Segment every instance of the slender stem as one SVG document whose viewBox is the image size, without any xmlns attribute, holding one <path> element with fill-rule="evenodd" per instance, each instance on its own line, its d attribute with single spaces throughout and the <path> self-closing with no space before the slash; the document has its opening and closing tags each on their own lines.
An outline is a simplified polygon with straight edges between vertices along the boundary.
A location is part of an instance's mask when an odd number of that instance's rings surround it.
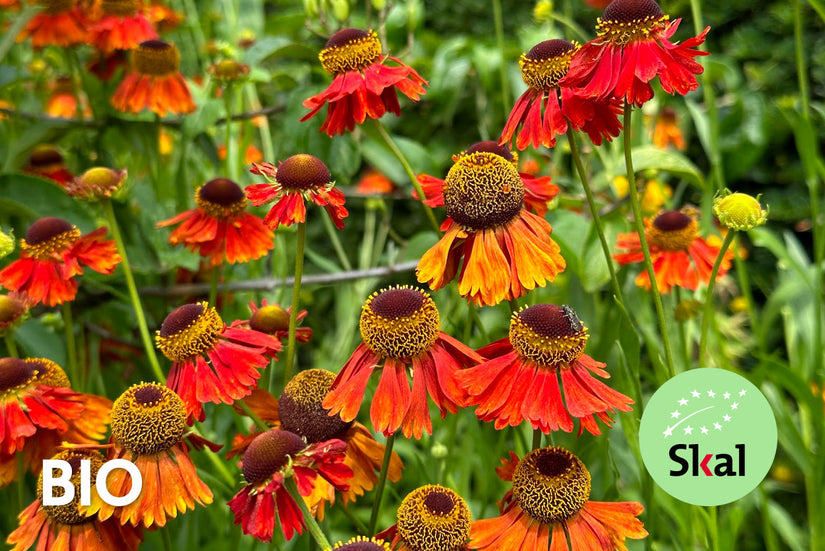
<svg viewBox="0 0 825 551">
<path fill-rule="evenodd" d="M 65 301 L 62 305 L 62 313 L 64 325 L 67 350 L 67 363 L 70 379 L 74 384 L 79 384 L 78 371 L 76 361 L 76 344 L 72 318 L 71 303 Z"/>
<path fill-rule="evenodd" d="M 13 334 L 10 330 L 4 334 L 4 341 L 6 345 L 7 349 L 7 354 L 11 357 L 19 357 L 19 353 L 16 344 L 14 340 Z"/>
<path fill-rule="evenodd" d="M 173 547 L 172 546 L 171 538 L 169 533 L 168 526 L 164 526 L 164 527 L 160 529 L 164 550 L 165 551 L 172 551 Z"/>
<path fill-rule="evenodd" d="M 285 384 L 289 382 L 292 377 L 292 372 L 294 363 L 296 343 L 296 335 L 297 317 L 299 310 L 299 303 L 304 261 L 304 254 L 306 235 L 306 223 L 297 223 L 297 238 L 295 271 L 292 300 L 290 308 L 287 355 L 286 359 L 284 377 Z"/>
<path fill-rule="evenodd" d="M 149 361 L 154 375 L 160 383 L 165 384 L 166 379 L 160 367 L 153 342 L 151 338 L 138 291 L 136 286 L 119 226 L 110 200 L 105 199 L 102 204 L 119 253 L 122 259 L 121 264 L 123 268 L 128 291 L 137 320 L 139 330 L 146 355 Z"/>
<path fill-rule="evenodd" d="M 374 535 L 379 513 L 385 485 L 388 474 L 389 466 L 394 446 L 395 434 L 392 434 L 387 438 L 381 471 L 380 473 L 370 518 L 369 529 L 368 535 Z"/>
<path fill-rule="evenodd" d="M 237 180 L 238 176 L 237 171 L 238 166 L 237 159 L 237 154 L 235 144 L 232 138 L 231 128 L 233 86 L 230 82 L 223 90 L 223 95 L 227 121 L 225 125 L 225 132 L 226 172 L 229 179 L 233 180 Z"/>
<path fill-rule="evenodd" d="M 235 401 L 234 405 L 238 406 L 253 421 L 257 427 L 264 431 L 268 431 L 271 427 L 264 422 L 250 407 L 243 399 Z"/>
<path fill-rule="evenodd" d="M 687 327 L 686 329 L 687 320 L 676 320 L 680 338 L 681 350 L 683 357 L 683 369 L 690 369 L 690 349 L 687 334 Z M 682 301 L 681 287 L 675 286 L 675 296 L 676 308 L 678 308 Z"/>
<path fill-rule="evenodd" d="M 309 532 L 321 548 L 325 550 L 332 548 L 326 537 L 323 533 L 299 492 L 294 477 L 290 477 L 285 480 L 284 484 L 288 492 L 297 503 L 303 514 L 304 520 Z"/>
<path fill-rule="evenodd" d="M 210 285 L 209 289 L 208 302 L 210 306 L 217 308 L 218 283 L 219 281 L 219 265 L 217 265 L 212 267 L 212 270 L 210 276 Z"/>
<path fill-rule="evenodd" d="M 724 240 L 712 269 L 706 293 L 706 299 L 702 319 L 699 360 L 700 364 L 704 362 L 707 348 L 707 335 L 712 316 L 713 298 L 713 291 L 718 273 L 720 267 L 727 251 L 734 239 L 736 232 L 732 230 L 729 230 Z"/>
<path fill-rule="evenodd" d="M 229 471 L 225 463 L 217 452 L 212 451 L 210 448 L 206 447 L 203 450 L 207 458 L 214 467 L 217 472 L 220 473 L 230 489 L 234 488 L 236 484 L 235 478 Z M 197 424 L 191 428 L 191 432 L 199 436 L 203 437 L 203 433 Z"/>
<path fill-rule="evenodd" d="M 519 305 L 517 299 L 513 298 L 511 298 L 508 303 L 511 311 L 511 315 L 519 311 Z"/>
<path fill-rule="evenodd" d="M 43 8 L 39 5 L 27 5 L 13 21 L 10 27 L 4 30 L 3 37 L 0 41 L 0 61 L 2 61 L 9 50 L 15 43 L 17 38 L 33 17 L 39 13 Z"/>
<path fill-rule="evenodd" d="M 533 431 L 532 446 L 531 450 L 535 450 L 540 448 L 543 434 L 540 429 L 534 429 Z"/>
<path fill-rule="evenodd" d="M 569 143 L 572 157 L 584 189 L 588 203 L 597 231 L 607 265 L 610 273 L 614 294 L 619 302 L 624 303 L 623 298 L 610 251 L 610 248 L 605 235 L 603 223 L 599 215 L 598 210 L 592 190 L 589 183 L 589 179 L 583 165 L 580 154 L 575 133 L 571 125 L 567 132 L 568 143 Z"/>
<path fill-rule="evenodd" d="M 719 541 L 718 518 L 717 506 L 710 506 L 708 509 L 708 515 L 710 538 L 710 544 L 711 551 L 719 551 Z"/>
<path fill-rule="evenodd" d="M 342 266 L 346 270 L 352 270 L 352 265 L 346 255 L 339 237 L 337 229 L 335 228 L 331 219 L 327 216 L 322 216 L 321 219 L 323 220 L 324 226 L 331 243 Z"/>
<path fill-rule="evenodd" d="M 629 195 L 635 223 L 641 246 L 649 279 L 666 357 L 666 365 L 669 377 L 673 377 L 675 373 L 672 354 L 669 340 L 662 302 L 645 233 L 641 208 L 635 184 L 635 173 L 632 162 L 631 137 L 631 122 L 632 105 L 625 102 L 624 111 L 624 128 L 623 132 L 625 161 L 629 186 Z"/>
<path fill-rule="evenodd" d="M 24 505 L 25 481 L 25 476 L 26 472 L 24 458 L 22 450 L 16 453 L 17 481 L 17 499 L 18 511 L 23 511 Z"/>
<path fill-rule="evenodd" d="M 505 46 L 504 45 L 504 35 L 501 0 L 493 0 L 494 23 L 496 35 L 497 51 L 504 57 Z M 510 108 L 510 100 L 509 83 L 507 77 L 507 69 L 504 60 L 502 58 L 499 69 L 500 76 L 501 96 L 505 117 Z"/>
<path fill-rule="evenodd" d="M 380 135 L 387 146 L 399 161 L 410 180 L 416 192 L 421 200 L 421 203 L 425 210 L 426 215 L 431 225 L 436 232 L 440 234 L 439 224 L 437 222 L 431 208 L 423 203 L 425 196 L 422 188 L 413 169 L 401 150 L 393 140 L 380 120 L 373 120 Z"/>
</svg>

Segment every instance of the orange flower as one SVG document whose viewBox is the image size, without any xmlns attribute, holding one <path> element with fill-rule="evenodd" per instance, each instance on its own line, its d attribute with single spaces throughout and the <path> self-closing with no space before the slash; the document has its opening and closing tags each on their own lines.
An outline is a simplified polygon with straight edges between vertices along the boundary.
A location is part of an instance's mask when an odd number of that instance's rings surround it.
<svg viewBox="0 0 825 551">
<path fill-rule="evenodd" d="M 32 18 L 17 38 L 18 43 L 30 37 L 33 47 L 38 49 L 49 45 L 69 47 L 86 42 L 86 28 L 88 24 L 82 10 L 75 0 L 36 0 L 34 3 L 42 7 L 42 11 Z"/>
<path fill-rule="evenodd" d="M 558 194 L 559 188 L 551 182 L 551 177 L 536 177 L 532 174 L 527 172 L 519 172 L 524 189 L 524 204 L 531 211 L 542 217 L 547 213 L 547 204 Z M 467 150 L 453 156 L 452 160 L 456 162 L 469 155 L 479 152 L 493 153 L 500 156 L 509 161 L 518 169 L 518 154 L 507 147 L 490 140 L 476 143 Z M 445 181 L 422 173 L 417 177 L 425 195 L 424 204 L 434 208 L 444 205 L 443 189 Z M 418 199 L 418 194 L 414 190 L 413 197 Z M 537 163 L 533 162 L 531 166 L 535 165 L 537 169 Z"/>
<path fill-rule="evenodd" d="M 253 143 L 247 146 L 244 159 L 244 164 L 249 165 L 262 162 L 263 160 L 263 154 Z M 217 147 L 217 153 L 219 160 L 225 161 L 227 152 L 225 145 L 222 144 Z"/>
<path fill-rule="evenodd" d="M 445 418 L 447 410 L 455 414 L 458 406 L 463 405 L 464 397 L 455 380 L 457 371 L 484 359 L 459 341 L 440 331 L 440 316 L 435 304 L 428 294 L 416 288 L 402 286 L 383 290 L 369 297 L 363 307 L 360 319 L 360 328 L 363 341 L 340 371 L 329 393 L 323 401 L 323 406 L 330 409 L 330 415 L 339 414 L 344 421 L 351 421 L 357 416 L 370 377 L 376 370 L 381 370 L 381 378 L 371 403 L 370 414 L 373 429 L 389 436 L 401 428 L 405 436 L 420 439 L 424 432 L 433 433 L 427 398 L 428 394 Z M 408 378 L 408 370 L 411 365 L 413 385 L 411 393 Z"/>
<path fill-rule="evenodd" d="M 167 385 L 181 396 L 189 414 L 200 420 L 204 419 L 202 404 L 208 402 L 229 404 L 250 394 L 260 376 L 260 372 L 282 348 L 280 341 L 266 334 L 250 329 L 226 327 L 217 311 L 204 302 L 183 305 L 172 311 L 165 319 L 156 335 L 156 344 L 166 357 L 173 362 Z"/>
<path fill-rule="evenodd" d="M 52 456 L 62 441 L 80 444 L 93 444 L 105 436 L 112 401 L 93 395 L 77 393 L 71 389 L 65 372 L 53 361 L 43 358 L 34 358 L 23 360 L 15 358 L 1 358 L 0 363 L 0 447 L 0 487 L 12 482 L 20 475 L 15 453 L 23 453 L 23 466 L 35 473 L 41 469 L 43 460 Z"/>
<path fill-rule="evenodd" d="M 269 304 L 267 299 L 263 299 L 259 308 L 253 301 L 248 304 L 253 315 L 247 320 L 235 320 L 230 327 L 246 327 L 273 336 L 282 342 L 288 338 L 289 326 L 289 319 L 291 307 L 284 310 L 277 303 Z M 296 341 L 305 343 L 309 341 L 314 329 L 307 327 L 296 327 Z M 296 322 L 300 322 L 307 316 L 307 310 L 301 310 L 296 317 Z"/>
<path fill-rule="evenodd" d="M 62 155 L 58 149 L 50 145 L 37 145 L 30 155 L 26 164 L 23 169 L 24 172 L 52 180 L 62 186 L 73 179 L 74 175 L 67 169 Z"/>
<path fill-rule="evenodd" d="M 92 112 L 84 96 L 79 100 L 74 91 L 71 78 L 67 77 L 62 77 L 57 79 L 53 86 L 52 91 L 47 101 L 45 109 L 45 113 L 50 116 L 56 118 L 75 118 L 78 114 L 78 101 L 81 105 L 80 112 L 82 117 L 91 117 Z"/>
<path fill-rule="evenodd" d="M 197 189 L 195 193 L 196 208 L 182 213 L 172 218 L 156 223 L 159 228 L 181 223 L 170 235 L 169 242 L 174 245 L 181 244 L 209 260 L 210 265 L 217 266 L 225 262 L 232 264 L 253 260 L 264 256 L 273 246 L 273 234 L 258 217 L 246 212 L 247 198 L 244 190 L 231 180 L 217 177 Z"/>
<path fill-rule="evenodd" d="M 502 479 L 513 483 L 513 487 L 505 495 L 501 505 L 502 516 L 475 522 L 472 527 L 469 548 L 487 551 L 510 551 L 516 549 L 526 549 L 538 551 L 610 551 L 627 549 L 624 543 L 627 538 L 641 539 L 649 535 L 637 517 L 644 509 L 639 502 L 601 502 L 589 501 L 591 486 L 590 474 L 579 458 L 561 447 L 547 447 L 530 452 L 520 461 L 515 453 L 510 452 L 510 460 L 502 460 L 503 467 L 496 469 Z"/>
<path fill-rule="evenodd" d="M 390 548 L 399 551 L 466 551 L 471 527 L 471 515 L 465 500 L 451 489 L 438 485 L 425 485 L 409 493 L 402 502 L 397 511 L 397 523 L 376 536 L 391 541 Z"/>
<path fill-rule="evenodd" d="M 158 30 L 162 32 L 168 32 L 177 28 L 184 19 L 183 15 L 166 6 L 159 2 L 153 0 L 147 8 L 149 18 Z"/>
<path fill-rule="evenodd" d="M 572 416 L 580 419 L 579 435 L 585 428 L 594 435 L 601 434 L 595 419 L 599 418 L 609 426 L 613 423 L 608 413 L 616 409 L 629 412 L 633 400 L 603 384 L 592 376 L 591 371 L 605 378 L 611 377 L 604 369 L 605 364 L 594 360 L 583 352 L 589 335 L 571 307 L 540 304 L 521 309 L 512 316 L 509 336 L 477 351 L 491 360 L 474 367 L 460 371 L 457 375 L 460 386 L 470 395 L 466 405 L 478 405 L 476 413 L 480 420 L 495 421 L 495 429 L 518 425 L 526 419 L 532 427 L 546 433 L 557 430 L 571 432 L 573 428 Z M 562 388 L 567 407 L 562 403 Z"/>
<path fill-rule="evenodd" d="M 309 154 L 298 154 L 286 159 L 276 167 L 269 163 L 254 164 L 249 172 L 265 177 L 268 183 L 251 185 L 246 188 L 249 198 L 253 205 L 258 206 L 277 200 L 265 217 L 264 221 L 270 228 L 275 229 L 280 225 L 290 226 L 294 223 L 303 223 L 306 219 L 306 207 L 304 201 L 311 201 L 317 205 L 323 206 L 338 229 L 343 229 L 348 212 L 344 205 L 345 198 L 342 192 L 334 187 L 329 170 L 321 160 Z"/>
<path fill-rule="evenodd" d="M 57 454 L 51 459 L 67 461 L 72 468 L 70 481 L 74 487 L 75 499 L 66 505 L 48 506 L 42 504 L 42 474 L 38 484 L 38 498 L 18 515 L 20 525 L 8 536 L 7 543 L 14 546 L 11 551 L 23 551 L 35 547 L 40 550 L 59 551 L 135 551 L 143 539 L 142 528 L 129 525 L 122 525 L 113 520 L 102 520 L 93 515 L 87 515 L 79 511 L 78 507 L 81 491 L 81 476 L 79 468 L 80 461 L 89 460 L 91 480 L 95 480 L 104 460 L 100 453 L 92 450 L 70 449 Z"/>
<path fill-rule="evenodd" d="M 84 236 L 76 227 L 59 218 L 42 218 L 30 226 L 20 243 L 22 249 L 19 259 L 0 271 L 0 284 L 11 290 L 28 295 L 37 304 L 42 303 L 52 306 L 75 299 L 78 284 L 73 277 L 83 273 L 81 263 L 100 273 L 111 275 L 121 259 L 114 242 L 105 240 L 107 228 L 100 228 Z"/>
<path fill-rule="evenodd" d="M 663 293 L 667 293 L 675 286 L 695 290 L 700 281 L 707 284 L 721 247 L 712 245 L 698 235 L 697 212 L 693 209 L 686 208 L 679 211 L 665 211 L 652 219 L 645 219 L 645 238 L 648 242 L 658 289 Z M 635 233 L 618 235 L 617 248 L 626 251 L 612 256 L 620 264 L 639 263 L 644 261 L 639 235 Z M 718 277 L 722 276 L 728 271 L 733 255 L 732 251 L 727 251 L 719 270 Z M 636 278 L 636 285 L 650 290 L 650 280 L 646 271 L 642 271 Z"/>
<path fill-rule="evenodd" d="M 381 195 L 391 193 L 395 188 L 394 183 L 384 175 L 374 169 L 369 168 L 360 179 L 356 186 L 356 191 L 365 195 Z"/>
<path fill-rule="evenodd" d="M 142 42 L 158 38 L 158 34 L 151 22 L 142 13 L 140 0 L 101 0 L 99 5 L 102 12 L 101 17 L 90 27 L 88 40 L 90 44 L 105 54 L 110 54 L 117 50 L 129 50 L 137 48 Z"/>
<path fill-rule="evenodd" d="M 120 111 L 138 113 L 145 109 L 149 109 L 161 117 L 168 113 L 177 114 L 185 114 L 194 111 L 196 107 L 185 80 L 179 71 L 180 53 L 175 45 L 159 40 L 148 40 L 141 43 L 133 53 L 134 71 L 124 78 L 111 100 L 112 105 Z"/>
<path fill-rule="evenodd" d="M 382 56 L 382 46 L 375 31 L 351 28 L 338 31 L 332 35 L 319 55 L 324 70 L 334 76 L 332 83 L 325 91 L 304 101 L 303 105 L 311 111 L 299 120 L 303 122 L 313 117 L 328 103 L 327 117 L 319 130 L 332 136 L 354 130 L 356 124 L 362 124 L 367 118 L 380 119 L 388 111 L 400 116 L 400 109 L 396 89 L 412 100 L 417 101 L 425 92 L 424 87 L 427 83 L 416 71 L 393 56 Z"/>
<path fill-rule="evenodd" d="M 675 109 L 668 107 L 664 107 L 659 113 L 657 117 L 652 139 L 654 145 L 659 148 L 665 149 L 671 144 L 679 150 L 686 150 L 686 144 L 682 133 L 677 123 L 677 119 Z"/>
<path fill-rule="evenodd" d="M 460 294 L 479 305 L 494 305 L 504 300 L 516 299 L 537 286 L 543 286 L 565 268 L 565 262 L 560 253 L 560 247 L 550 238 L 551 226 L 547 221 L 524 208 L 525 190 L 524 182 L 512 162 L 495 153 L 480 151 L 461 157 L 452 167 L 445 180 L 442 193 L 448 217 L 442 225 L 443 238 L 422 256 L 417 269 L 418 281 L 428 283 L 433 290 L 441 289 L 458 274 L 458 289 Z M 463 259 L 463 265 L 459 274 L 459 265 Z"/>
<path fill-rule="evenodd" d="M 90 506 L 80 509 L 87 514 L 97 513 L 99 520 L 106 520 L 114 516 L 123 524 L 140 525 L 147 527 L 163 527 L 168 519 L 195 507 L 196 502 L 204 506 L 213 502 L 212 492 L 198 476 L 184 440 L 187 413 L 183 400 L 169 388 L 156 383 L 141 383 L 131 387 L 115 401 L 112 411 L 112 431 L 111 440 L 114 445 L 110 450 L 108 459 L 123 459 L 133 462 L 141 473 L 143 488 L 138 498 L 128 505 L 115 507 L 105 502 L 95 492 L 91 497 Z M 131 487 L 131 479 L 127 472 L 118 469 L 107 481 L 108 490 L 114 495 L 125 496 Z M 212 444 L 201 438 L 189 438 L 197 446 Z"/>
</svg>

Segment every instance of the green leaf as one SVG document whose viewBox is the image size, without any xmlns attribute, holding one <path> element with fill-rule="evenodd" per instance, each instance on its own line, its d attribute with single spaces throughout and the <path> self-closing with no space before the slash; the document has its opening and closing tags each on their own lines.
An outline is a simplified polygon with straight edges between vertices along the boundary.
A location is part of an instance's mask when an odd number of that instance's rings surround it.
<svg viewBox="0 0 825 551">
<path fill-rule="evenodd" d="M 55 182 L 31 175 L 15 173 L 0 175 L 0 213 L 16 216 L 25 219 L 29 222 L 45 217 L 55 217 L 62 218 L 78 227 L 85 233 L 91 231 L 97 227 L 94 217 L 91 213 L 88 206 L 70 197 Z"/>
<path fill-rule="evenodd" d="M 806 539 L 804 530 L 795 522 L 793 516 L 786 511 L 782 506 L 773 500 L 768 500 L 768 509 L 772 525 L 789 547 L 794 551 L 804 551 L 809 548 Z"/>
<path fill-rule="evenodd" d="M 704 177 L 698 168 L 686 157 L 680 153 L 673 151 L 660 149 L 651 145 L 635 148 L 632 153 L 634 170 L 638 172 L 652 169 L 667 172 L 686 180 L 700 188 L 704 189 L 706 185 Z"/>
</svg>

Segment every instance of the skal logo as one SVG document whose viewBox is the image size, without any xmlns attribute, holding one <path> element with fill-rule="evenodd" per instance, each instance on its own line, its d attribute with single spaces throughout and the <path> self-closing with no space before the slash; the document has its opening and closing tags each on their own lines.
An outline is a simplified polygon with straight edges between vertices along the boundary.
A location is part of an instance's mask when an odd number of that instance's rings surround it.
<svg viewBox="0 0 825 551">
<path fill-rule="evenodd" d="M 754 489 L 766 476 L 774 459 L 777 443 L 777 431 L 774 415 L 766 399 L 756 387 L 746 379 L 732 372 L 713 368 L 701 368 L 684 372 L 669 380 L 652 396 L 643 413 L 640 430 L 640 446 L 644 463 L 654 480 L 669 494 L 683 501 L 698 505 L 720 505 L 740 499 Z"/>
<path fill-rule="evenodd" d="M 137 499 L 142 489 L 142 478 L 140 472 L 135 464 L 123 459 L 115 459 L 106 462 L 101 466 L 96 476 L 95 485 L 98 494 L 105 503 L 117 507 L 129 505 Z M 71 464 L 67 461 L 50 459 L 43 461 L 43 494 L 42 503 L 46 506 L 59 506 L 66 505 L 75 499 L 75 486 L 70 480 L 73 472 Z M 125 496 L 114 496 L 108 490 L 106 483 L 109 473 L 117 469 L 124 469 L 131 475 L 131 489 Z M 90 505 L 91 493 L 91 471 L 90 460 L 84 458 L 80 463 L 80 505 L 85 506 Z M 55 496 L 54 490 L 57 486 L 64 489 L 62 495 Z M 60 476 L 55 476 L 55 470 L 60 471 Z"/>
</svg>

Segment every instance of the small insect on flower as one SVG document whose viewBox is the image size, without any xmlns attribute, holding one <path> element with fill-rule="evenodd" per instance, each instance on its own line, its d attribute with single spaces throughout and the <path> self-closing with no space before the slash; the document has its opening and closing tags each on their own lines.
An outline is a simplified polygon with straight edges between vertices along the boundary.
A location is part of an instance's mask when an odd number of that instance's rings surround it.
<svg viewBox="0 0 825 551">
<path fill-rule="evenodd" d="M 589 501 L 591 490 L 591 475 L 578 457 L 561 447 L 546 447 L 529 452 L 520 462 L 515 453 L 510 452 L 510 460 L 502 460 L 502 467 L 495 469 L 503 480 L 512 482 L 513 486 L 505 495 L 501 503 L 502 516 L 475 522 L 472 527 L 469 548 L 487 551 L 510 551 L 514 549 L 527 549 L 539 551 L 612 551 L 616 549 L 626 549 L 624 543 L 627 538 L 640 539 L 649 535 L 637 517 L 644 509 L 639 502 L 601 502 Z"/>
<path fill-rule="evenodd" d="M 146 17 L 143 12 L 140 0 L 101 0 L 99 4 L 101 13 L 99 19 L 90 26 L 88 37 L 88 42 L 104 54 L 111 54 L 119 50 L 131 50 L 137 48 L 143 41 L 158 39 L 158 33 L 152 24 Z"/>
<path fill-rule="evenodd" d="M 83 273 L 82 264 L 102 274 L 111 275 L 121 258 L 117 251 L 114 241 L 104 239 L 108 229 L 104 227 L 84 235 L 74 226 L 62 218 L 40 218 L 29 227 L 20 243 L 21 249 L 20 258 L 0 271 L 0 284 L 8 289 L 27 295 L 36 304 L 57 305 L 75 298 L 78 287 L 74 277 Z"/>
<path fill-rule="evenodd" d="M 391 541 L 391 548 L 397 551 L 465 551 L 471 528 L 471 515 L 465 500 L 451 489 L 438 485 L 425 485 L 406 495 L 397 512 L 397 523 L 377 536 Z"/>
<path fill-rule="evenodd" d="M 332 136 L 354 130 L 356 124 L 362 124 L 367 118 L 380 119 L 388 111 L 396 115 L 401 114 L 396 89 L 415 102 L 425 93 L 426 81 L 413 69 L 392 56 L 382 56 L 382 45 L 375 31 L 347 28 L 332 34 L 319 56 L 323 69 L 334 77 L 330 86 L 323 92 L 304 101 L 303 105 L 311 111 L 300 120 L 303 122 L 313 117 L 328 103 L 327 117 L 319 130 Z"/>
<path fill-rule="evenodd" d="M 113 519 L 103 520 L 92 514 L 88 514 L 79 510 L 78 505 L 81 493 L 81 461 L 89 461 L 91 480 L 95 480 L 98 472 L 104 463 L 104 457 L 95 450 L 70 449 L 54 455 L 51 459 L 66 461 L 73 470 L 69 481 L 74 487 L 74 499 L 66 505 L 50 506 L 42 504 L 43 492 L 43 476 L 39 477 L 37 487 L 37 498 L 17 516 L 21 525 L 8 536 L 7 543 L 13 546 L 11 551 L 25 551 L 32 548 L 54 551 L 135 551 L 143 540 L 142 528 L 120 523 Z M 97 493 L 92 489 L 92 495 Z"/>
<path fill-rule="evenodd" d="M 86 42 L 86 29 L 89 24 L 77 0 L 35 0 L 33 3 L 41 7 L 41 11 L 36 14 L 27 24 L 16 40 L 20 42 L 30 38 L 33 47 L 39 49 L 48 46 L 71 47 Z"/>
</svg>

